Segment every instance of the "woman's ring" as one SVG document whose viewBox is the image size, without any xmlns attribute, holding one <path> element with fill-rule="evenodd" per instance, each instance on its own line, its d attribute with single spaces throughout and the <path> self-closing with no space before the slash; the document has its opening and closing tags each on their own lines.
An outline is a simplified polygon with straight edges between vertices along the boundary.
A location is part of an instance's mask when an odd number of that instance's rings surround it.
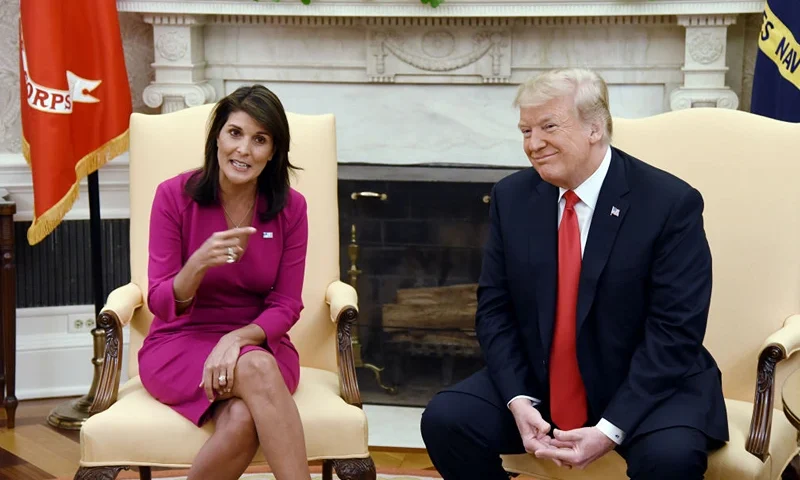
<svg viewBox="0 0 800 480">
<path fill-rule="evenodd" d="M 232 247 L 228 247 L 227 249 L 227 253 L 228 257 L 226 261 L 226 263 L 234 263 L 235 260 L 234 251 Z"/>
<path fill-rule="evenodd" d="M 218 380 L 221 385 L 223 385 L 227 382 L 226 381 L 227 378 L 225 374 L 221 374 L 220 376 L 219 374 Z"/>
</svg>

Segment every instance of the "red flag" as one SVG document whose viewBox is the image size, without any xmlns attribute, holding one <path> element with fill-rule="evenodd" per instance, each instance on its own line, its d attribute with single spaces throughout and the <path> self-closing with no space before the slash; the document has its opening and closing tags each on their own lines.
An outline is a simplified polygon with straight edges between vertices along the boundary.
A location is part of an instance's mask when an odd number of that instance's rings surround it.
<svg viewBox="0 0 800 480">
<path fill-rule="evenodd" d="M 128 124 L 132 108 L 115 0 L 36 0 L 20 2 L 20 42 L 21 108 L 23 153 L 32 170 L 34 201 L 34 220 L 27 233 L 29 245 L 37 244 L 56 228 L 77 199 L 80 180 L 128 149 Z"/>
</svg>

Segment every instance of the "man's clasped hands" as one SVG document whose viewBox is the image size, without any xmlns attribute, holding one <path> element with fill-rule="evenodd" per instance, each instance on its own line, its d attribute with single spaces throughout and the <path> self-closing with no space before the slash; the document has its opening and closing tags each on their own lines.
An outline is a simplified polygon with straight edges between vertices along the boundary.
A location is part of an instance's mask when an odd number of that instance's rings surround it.
<svg viewBox="0 0 800 480">
<path fill-rule="evenodd" d="M 562 467 L 583 469 L 597 459 L 614 449 L 616 445 L 612 440 L 596 427 L 586 427 L 566 431 L 555 429 L 552 437 L 548 435 L 550 431 L 550 424 L 544 420 L 539 411 L 527 399 L 519 399 L 512 402 L 510 406 L 526 452 L 542 459 L 549 459 Z"/>
</svg>

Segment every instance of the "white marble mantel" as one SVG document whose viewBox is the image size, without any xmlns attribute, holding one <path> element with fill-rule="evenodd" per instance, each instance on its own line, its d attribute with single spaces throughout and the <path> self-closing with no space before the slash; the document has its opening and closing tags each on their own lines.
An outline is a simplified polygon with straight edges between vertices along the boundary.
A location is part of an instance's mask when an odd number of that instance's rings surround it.
<svg viewBox="0 0 800 480">
<path fill-rule="evenodd" d="M 740 99 L 727 83 L 728 29 L 741 15 L 762 12 L 763 1 L 737 0 L 704 1 L 682 0 L 445 0 L 437 9 L 416 0 L 312 0 L 309 6 L 297 0 L 193 0 L 117 0 L 120 12 L 139 12 L 153 27 L 155 81 L 143 91 L 144 103 L 165 112 L 215 101 L 242 84 L 263 83 L 276 91 L 288 110 L 305 113 L 334 113 L 337 117 L 340 161 L 388 164 L 445 163 L 524 165 L 511 102 L 516 84 L 545 69 L 568 66 L 585 66 L 597 70 L 609 83 L 612 115 L 636 118 L 674 109 L 708 106 L 737 109 Z"/>
<path fill-rule="evenodd" d="M 440 6 L 433 8 L 416 0 L 312 0 L 311 5 L 304 5 L 298 0 L 283 0 L 276 2 L 269 0 L 203 0 L 187 1 L 165 0 L 117 0 L 119 11 L 137 12 L 155 14 L 279 16 L 394 17 L 510 17 L 514 18 L 535 17 L 593 16 L 708 15 L 755 13 L 763 11 L 764 1 L 742 0 L 721 0 L 715 1 L 693 0 L 615 0 L 598 1 L 588 0 L 513 0 L 503 1 L 481 0 L 445 0 Z"/>
</svg>

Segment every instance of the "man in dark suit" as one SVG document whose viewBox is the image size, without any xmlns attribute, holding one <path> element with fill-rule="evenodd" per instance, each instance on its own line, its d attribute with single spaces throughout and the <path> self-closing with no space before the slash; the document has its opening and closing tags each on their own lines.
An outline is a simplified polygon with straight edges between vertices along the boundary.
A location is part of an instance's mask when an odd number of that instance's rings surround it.
<svg viewBox="0 0 800 480">
<path fill-rule="evenodd" d="M 521 85 L 514 105 L 519 107 L 524 150 L 533 167 L 513 174 L 497 183 L 491 194 L 491 223 L 479 281 L 476 329 L 487 367 L 434 397 L 423 414 L 421 429 L 430 457 L 445 480 L 507 480 L 499 455 L 526 452 L 563 466 L 581 468 L 614 449 L 626 460 L 630 479 L 703 479 L 709 451 L 728 441 L 727 417 L 721 386 L 721 372 L 703 344 L 712 287 L 711 256 L 703 226 L 701 194 L 685 182 L 611 146 L 612 124 L 605 81 L 589 70 L 573 69 L 548 72 Z"/>
</svg>

